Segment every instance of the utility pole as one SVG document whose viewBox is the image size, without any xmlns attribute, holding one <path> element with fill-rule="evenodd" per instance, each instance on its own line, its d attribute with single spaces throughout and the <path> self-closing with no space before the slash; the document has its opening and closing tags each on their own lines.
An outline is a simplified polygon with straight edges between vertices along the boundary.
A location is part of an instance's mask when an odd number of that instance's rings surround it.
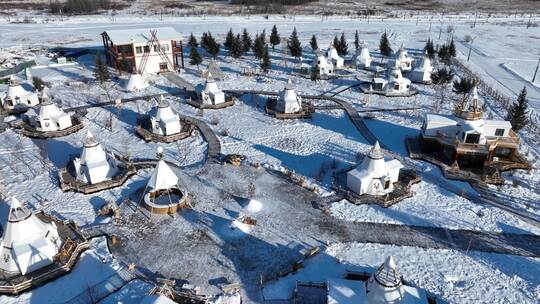
<svg viewBox="0 0 540 304">
<path fill-rule="evenodd" d="M 534 84 L 537 74 L 538 70 L 539 70 L 540 62 L 540 56 L 535 70 L 535 71 L 534 75 L 532 79 L 532 83 Z"/>
</svg>

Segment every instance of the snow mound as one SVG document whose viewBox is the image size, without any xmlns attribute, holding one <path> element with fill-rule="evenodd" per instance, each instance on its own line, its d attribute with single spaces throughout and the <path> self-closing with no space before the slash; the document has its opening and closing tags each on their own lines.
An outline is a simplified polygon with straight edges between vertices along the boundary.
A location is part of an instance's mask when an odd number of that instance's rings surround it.
<svg viewBox="0 0 540 304">
<path fill-rule="evenodd" d="M 247 211 L 251 213 L 256 213 L 262 210 L 263 206 L 263 205 L 260 201 L 252 199 L 251 199 L 245 208 L 246 210 Z"/>
</svg>

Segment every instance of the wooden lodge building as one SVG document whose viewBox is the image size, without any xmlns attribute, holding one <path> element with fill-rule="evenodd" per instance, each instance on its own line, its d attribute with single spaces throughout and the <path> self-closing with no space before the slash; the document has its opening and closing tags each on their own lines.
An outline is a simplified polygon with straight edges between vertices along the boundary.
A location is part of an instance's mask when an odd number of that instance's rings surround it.
<svg viewBox="0 0 540 304">
<path fill-rule="evenodd" d="M 184 66 L 182 43 L 182 35 L 170 27 L 152 29 L 133 29 L 111 30 L 104 32 L 101 34 L 105 51 L 107 63 L 115 69 L 135 74 L 154 73 L 169 71 L 173 71 L 180 67 Z"/>
<path fill-rule="evenodd" d="M 510 122 L 502 120 L 493 120 L 483 119 L 483 111 L 479 105 L 476 86 L 468 98 L 464 99 L 454 110 L 454 115 L 445 115 L 427 114 L 424 120 L 421 133 L 421 147 L 423 153 L 432 153 L 449 165 L 457 165 L 461 168 L 482 168 L 495 165 L 500 168 L 511 167 L 520 168 L 519 164 L 524 161 L 518 154 L 520 141 L 519 137 L 512 129 Z"/>
</svg>

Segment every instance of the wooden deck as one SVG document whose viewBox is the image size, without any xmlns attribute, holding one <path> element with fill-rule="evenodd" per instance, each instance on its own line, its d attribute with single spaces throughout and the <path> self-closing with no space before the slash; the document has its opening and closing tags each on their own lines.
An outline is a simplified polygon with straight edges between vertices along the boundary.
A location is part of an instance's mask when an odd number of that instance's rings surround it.
<svg viewBox="0 0 540 304">
<path fill-rule="evenodd" d="M 82 129 L 84 126 L 80 118 L 73 115 L 72 120 L 72 126 L 62 130 L 54 131 L 40 131 L 36 130 L 33 126 L 28 123 L 23 121 L 21 125 L 22 128 L 21 131 L 22 134 L 28 137 L 44 139 L 50 138 L 61 137 L 74 133 Z"/>
<path fill-rule="evenodd" d="M 42 212 L 38 212 L 35 216 L 46 222 L 54 222 L 57 227 L 60 236 L 64 242 L 60 250 L 60 253 L 55 256 L 52 264 L 25 275 L 17 274 L 12 274 L 0 271 L 0 294 L 16 295 L 55 279 L 67 273 L 72 269 L 81 253 L 87 249 L 89 245 L 86 238 L 78 229 L 74 222 L 70 221 L 62 221 L 52 216 L 46 214 Z"/>
<path fill-rule="evenodd" d="M 225 102 L 218 104 L 213 104 L 207 105 L 209 104 L 203 104 L 201 100 L 187 99 L 187 103 L 192 106 L 199 109 L 221 109 L 229 107 L 234 105 L 236 101 L 236 98 L 232 96 L 226 96 Z"/>
<path fill-rule="evenodd" d="M 462 168 L 454 166 L 445 162 L 432 153 L 426 153 L 422 152 L 420 138 L 417 136 L 406 138 L 406 145 L 409 153 L 409 157 L 413 159 L 421 159 L 436 165 L 441 169 L 445 178 L 457 180 L 476 182 L 480 182 L 497 185 L 504 184 L 504 179 L 500 173 L 505 171 L 519 169 L 529 170 L 531 167 L 530 163 L 521 155 L 515 155 L 512 161 L 507 160 L 503 161 L 492 162 L 480 169 L 474 168 Z"/>
<path fill-rule="evenodd" d="M 277 102 L 277 99 L 271 98 L 266 101 L 265 109 L 268 114 L 273 116 L 278 119 L 304 119 L 311 118 L 313 113 L 315 110 L 313 106 L 309 103 L 303 102 L 301 111 L 296 113 L 280 113 L 275 110 Z"/>
<path fill-rule="evenodd" d="M 159 142 L 170 143 L 184 139 L 190 136 L 195 128 L 195 126 L 190 120 L 180 118 L 180 123 L 182 127 L 181 131 L 178 133 L 170 135 L 162 135 L 156 134 L 150 131 L 150 122 L 148 116 L 143 116 L 138 120 L 136 130 L 137 134 L 147 142 Z"/>
<path fill-rule="evenodd" d="M 82 183 L 76 179 L 74 171 L 72 167 L 72 160 L 68 161 L 68 166 L 59 170 L 60 189 L 65 192 L 70 191 L 79 192 L 85 194 L 89 194 L 120 186 L 124 184 L 128 178 L 136 174 L 136 167 L 123 158 L 117 158 L 118 162 L 118 168 L 120 171 L 114 178 L 99 183 L 93 184 Z"/>
<path fill-rule="evenodd" d="M 398 181 L 394 185 L 394 190 L 386 195 L 382 196 L 369 195 L 367 194 L 359 195 L 347 189 L 346 182 L 347 172 L 355 168 L 353 167 L 335 173 L 332 188 L 338 193 L 343 194 L 345 199 L 352 203 L 357 205 L 366 204 L 371 204 L 373 203 L 385 208 L 389 207 L 401 201 L 406 198 L 414 196 L 411 190 L 412 185 L 420 182 L 421 179 L 414 170 L 404 168 L 400 170 Z"/>
</svg>

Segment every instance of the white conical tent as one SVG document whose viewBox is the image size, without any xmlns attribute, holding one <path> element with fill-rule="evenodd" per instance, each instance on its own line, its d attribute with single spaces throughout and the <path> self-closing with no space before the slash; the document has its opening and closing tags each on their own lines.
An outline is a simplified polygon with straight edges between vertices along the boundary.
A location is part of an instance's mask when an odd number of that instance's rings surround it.
<svg viewBox="0 0 540 304">
<path fill-rule="evenodd" d="M 364 194 L 377 195 L 384 195 L 394 190 L 393 184 L 399 180 L 399 172 L 403 165 L 397 160 L 386 161 L 378 142 L 376 142 L 367 156 L 363 160 L 361 164 L 347 173 L 347 188 L 352 191 L 360 195 Z"/>
<path fill-rule="evenodd" d="M 58 234 L 56 226 L 51 223 L 46 223 L 41 220 L 34 214 L 22 205 L 17 199 L 13 197 L 11 203 L 9 214 L 2 238 L 0 252 L 1 252 L 0 267 L 2 270 L 8 272 L 25 274 L 46 266 L 52 263 L 54 257 L 58 252 L 62 242 Z"/>
<path fill-rule="evenodd" d="M 426 83 L 430 83 L 431 81 L 431 75 L 433 71 L 433 66 L 429 57 L 429 56 L 426 51 L 423 57 L 422 61 L 419 66 L 415 67 L 410 76 L 413 81 Z"/>
<path fill-rule="evenodd" d="M 131 92 L 133 92 L 141 90 L 147 87 L 148 85 L 142 75 L 135 73 L 136 74 L 131 74 L 125 86 L 125 90 Z"/>
<path fill-rule="evenodd" d="M 42 96 L 42 102 L 39 108 L 37 117 L 34 117 L 34 123 L 38 131 L 53 131 L 62 130 L 72 126 L 72 120 L 70 115 L 66 113 L 47 97 L 45 93 Z"/>
<path fill-rule="evenodd" d="M 344 58 L 340 57 L 333 43 L 331 43 L 327 52 L 327 57 L 332 63 L 335 69 L 341 69 L 343 66 L 344 62 Z"/>
<path fill-rule="evenodd" d="M 151 177 L 148 182 L 147 187 L 153 191 L 163 190 L 170 189 L 177 186 L 178 182 L 178 178 L 176 175 L 166 163 L 164 160 L 159 160 L 159 161 L 154 170 Z"/>
<path fill-rule="evenodd" d="M 209 72 L 206 79 L 205 83 L 204 88 L 201 92 L 201 96 L 203 104 L 219 104 L 225 102 L 225 95 L 223 91 L 218 87 L 216 82 L 213 78 L 211 73 Z"/>
<path fill-rule="evenodd" d="M 1 96 L 0 101 L 3 107 L 7 109 L 12 109 L 22 107 L 30 107 L 39 104 L 39 99 L 37 93 L 27 90 L 26 90 L 16 78 L 12 76 L 10 80 L 7 92 Z"/>
<path fill-rule="evenodd" d="M 297 95 L 292 84 L 291 80 L 289 79 L 287 84 L 284 89 L 281 93 L 277 102 L 276 107 L 276 111 L 283 113 L 296 113 L 302 111 L 302 101 L 301 97 Z"/>
<path fill-rule="evenodd" d="M 402 286 L 401 277 L 398 271 L 394 260 L 392 256 L 389 256 L 386 260 L 369 279 L 367 283 L 367 295 L 369 303 L 379 303 L 383 304 L 390 303 L 400 303 L 400 301 L 403 297 L 400 286 Z"/>
<path fill-rule="evenodd" d="M 356 63 L 358 67 L 369 68 L 371 64 L 372 60 L 367 44 L 364 40 L 360 45 L 360 51 L 356 59 Z"/>
<path fill-rule="evenodd" d="M 179 133 L 181 130 L 181 126 L 178 114 L 174 111 L 168 102 L 164 98 L 161 94 L 157 107 L 152 110 L 153 114 L 151 114 L 152 130 L 153 133 L 161 135 L 171 135 Z"/>
<path fill-rule="evenodd" d="M 112 178 L 117 171 L 116 160 L 112 157 L 108 155 L 89 130 L 83 143 L 83 150 L 80 159 L 75 159 L 74 164 L 77 174 L 77 180 L 87 183 L 93 184 L 107 180 Z"/>
</svg>

